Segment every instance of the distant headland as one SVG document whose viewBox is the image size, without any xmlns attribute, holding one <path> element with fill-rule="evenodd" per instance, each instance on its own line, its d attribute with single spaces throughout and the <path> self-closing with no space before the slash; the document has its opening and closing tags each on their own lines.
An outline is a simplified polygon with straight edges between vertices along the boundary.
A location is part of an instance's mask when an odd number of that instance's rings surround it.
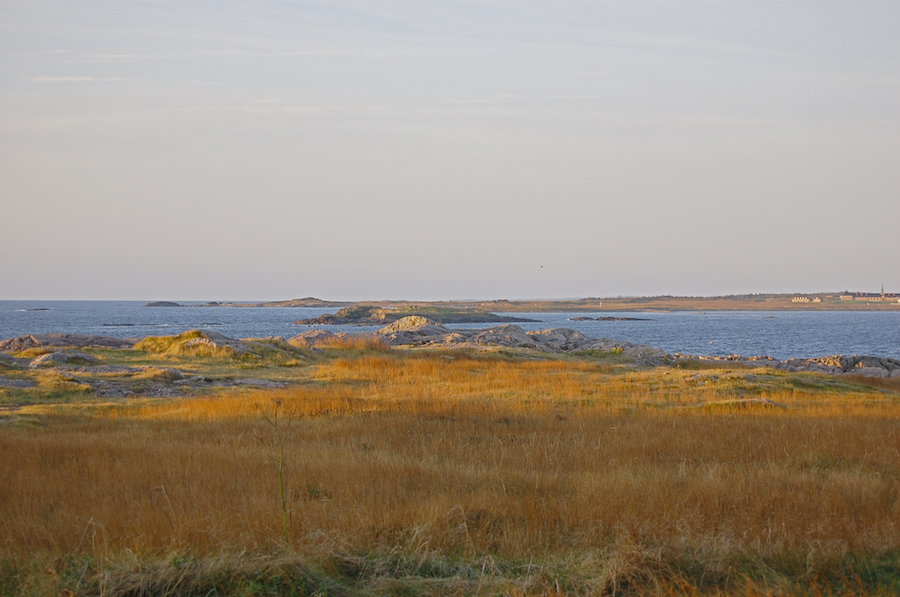
<svg viewBox="0 0 900 597">
<path fill-rule="evenodd" d="M 248 308 L 258 307 L 281 308 L 320 308 L 337 309 L 369 307 L 395 313 L 399 316 L 390 320 L 407 315 L 416 310 L 425 310 L 422 315 L 447 323 L 466 323 L 500 321 L 478 318 L 491 313 L 566 312 L 591 312 L 716 311 L 892 311 L 900 309 L 900 293 L 887 293 L 883 290 L 879 293 L 847 292 L 753 294 L 701 297 L 662 295 L 649 297 L 593 297 L 573 299 L 539 300 L 441 301 L 415 301 L 393 300 L 348 302 L 323 300 L 312 297 L 259 303 L 212 302 L 186 305 L 168 301 L 147 302 L 146 307 L 221 307 Z M 450 321 L 445 317 L 454 312 L 459 313 L 460 321 Z M 377 322 L 387 321 L 380 319 L 376 316 Z M 335 313 L 332 318 L 342 317 Z"/>
<path fill-rule="evenodd" d="M 211 301 L 198 304 L 185 304 L 169 301 L 159 301 L 149 302 L 143 306 L 148 307 L 248 307 L 321 308 L 340 308 L 352 305 L 352 302 L 345 302 L 325 301 L 311 297 L 286 300 L 256 303 L 230 302 Z"/>
</svg>

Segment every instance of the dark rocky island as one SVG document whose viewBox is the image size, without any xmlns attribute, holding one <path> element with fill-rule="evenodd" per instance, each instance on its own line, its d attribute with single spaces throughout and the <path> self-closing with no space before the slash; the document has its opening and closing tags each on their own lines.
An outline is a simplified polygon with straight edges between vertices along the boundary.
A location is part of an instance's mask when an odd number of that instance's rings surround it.
<svg viewBox="0 0 900 597">
<path fill-rule="evenodd" d="M 420 307 L 416 306 L 394 309 L 386 309 L 371 305 L 354 305 L 340 310 L 333 314 L 325 314 L 316 318 L 299 320 L 294 324 L 303 325 L 386 325 L 408 316 L 416 316 L 425 317 L 437 323 L 509 323 L 534 322 L 535 320 L 523 318 L 497 315 L 490 312 L 473 309 L 456 309 L 440 307 Z"/>
<path fill-rule="evenodd" d="M 568 319 L 571 321 L 652 321 L 651 319 L 630 317 L 621 317 L 603 316 L 595 318 L 585 316 Z"/>
<path fill-rule="evenodd" d="M 154 301 L 156 302 L 151 302 L 144 305 L 144 307 L 181 307 L 185 306 L 175 302 L 165 301 Z"/>
</svg>

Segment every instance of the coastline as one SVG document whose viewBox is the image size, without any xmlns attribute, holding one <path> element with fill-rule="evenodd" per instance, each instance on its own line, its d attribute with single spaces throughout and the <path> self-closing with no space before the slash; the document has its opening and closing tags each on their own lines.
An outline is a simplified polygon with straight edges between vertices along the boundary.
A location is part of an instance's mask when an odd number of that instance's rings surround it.
<svg viewBox="0 0 900 597">
<path fill-rule="evenodd" d="M 877 311 L 745 311 L 719 310 L 639 313 L 624 311 L 599 310 L 592 312 L 567 311 L 522 313 L 514 311 L 500 311 L 499 315 L 513 315 L 538 321 L 518 324 L 526 331 L 568 327 L 595 338 L 610 338 L 657 347 L 668 352 L 715 356 L 742 355 L 768 355 L 780 360 L 843 354 L 875 355 L 900 359 L 900 310 L 882 308 Z M 144 308 L 140 302 L 33 301 L 35 302 L 0 302 L 0 340 L 20 336 L 58 333 L 103 335 L 124 338 L 170 335 L 198 328 L 217 332 L 233 338 L 278 336 L 288 338 L 304 330 L 319 327 L 338 333 L 374 331 L 389 322 L 371 320 L 362 325 L 321 323 L 297 326 L 296 321 L 335 313 L 335 309 L 319 308 L 282 309 Z M 448 323 L 448 327 L 489 327 L 505 321 Z M 397 315 L 415 314 L 437 321 L 425 308 L 391 313 L 391 320 Z M 480 315 L 483 311 L 470 310 L 471 315 Z"/>
</svg>

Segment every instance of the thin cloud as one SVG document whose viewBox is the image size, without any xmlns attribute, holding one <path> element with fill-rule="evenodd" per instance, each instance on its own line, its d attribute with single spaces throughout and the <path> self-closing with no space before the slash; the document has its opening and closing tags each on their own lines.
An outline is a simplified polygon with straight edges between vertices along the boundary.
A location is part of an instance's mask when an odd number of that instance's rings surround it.
<svg viewBox="0 0 900 597">
<path fill-rule="evenodd" d="M 30 82 L 35 83 L 57 83 L 61 82 L 66 83 L 106 82 L 119 82 L 132 81 L 135 79 L 119 78 L 97 78 L 85 76 L 64 76 L 60 77 L 46 76 L 39 76 L 30 78 Z"/>
<path fill-rule="evenodd" d="M 249 52 L 234 50 L 206 50 L 204 51 L 200 51 L 194 52 L 195 55 L 228 56 L 240 56 L 247 55 Z"/>
<path fill-rule="evenodd" d="M 97 64 L 128 61 L 143 60 L 167 60 L 180 58 L 175 54 L 136 54 L 120 53 L 90 54 L 81 56 L 73 55 L 69 53 L 72 57 L 62 61 L 66 64 Z"/>
<path fill-rule="evenodd" d="M 291 114 L 316 114 L 335 113 L 340 109 L 335 106 L 298 105 L 292 105 L 290 106 L 285 106 L 280 110 L 284 113 Z"/>
<path fill-rule="evenodd" d="M 88 58 L 107 59 L 155 59 L 176 58 L 179 56 L 175 54 L 126 54 L 108 53 L 106 54 L 89 55 Z"/>
</svg>

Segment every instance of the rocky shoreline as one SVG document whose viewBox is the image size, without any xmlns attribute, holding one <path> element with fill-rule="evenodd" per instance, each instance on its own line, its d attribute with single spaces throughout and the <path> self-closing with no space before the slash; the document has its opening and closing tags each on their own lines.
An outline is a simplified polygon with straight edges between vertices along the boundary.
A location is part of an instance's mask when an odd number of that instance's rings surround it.
<svg viewBox="0 0 900 597">
<path fill-rule="evenodd" d="M 792 372 L 804 372 L 825 373 L 837 375 L 845 374 L 872 377 L 900 377 L 900 360 L 884 357 L 861 355 L 837 355 L 814 358 L 798 358 L 781 361 L 767 356 L 754 356 L 730 355 L 725 357 L 684 355 L 677 353 L 672 356 L 676 361 L 680 359 L 689 359 L 707 361 L 730 362 L 748 367 L 759 367 L 764 366 Z"/>
<path fill-rule="evenodd" d="M 250 386 L 265 388 L 286 388 L 285 381 L 242 376 L 230 373 L 213 378 L 168 366 L 125 366 L 106 363 L 84 350 L 97 348 L 111 350 L 136 349 L 163 355 L 214 357 L 251 362 L 271 362 L 290 365 L 301 364 L 344 339 L 364 336 L 399 349 L 475 349 L 480 351 L 505 350 L 590 356 L 621 355 L 625 361 L 641 366 L 674 367 L 690 362 L 720 362 L 746 368 L 768 367 L 784 371 L 889 378 L 900 378 L 900 360 L 866 355 L 840 355 L 780 361 L 771 357 L 731 355 L 726 357 L 672 354 L 654 347 L 605 338 L 593 338 L 566 327 L 529 332 L 514 324 L 504 324 L 485 329 L 450 329 L 433 320 L 418 316 L 408 316 L 391 323 L 371 334 L 347 334 L 318 329 L 305 331 L 289 339 L 273 338 L 236 340 L 208 330 L 193 330 L 175 336 L 122 339 L 103 336 L 67 334 L 28 335 L 0 341 L 0 388 L 25 389 L 38 387 L 33 375 L 39 372 L 52 373 L 61 387 L 78 388 L 98 396 L 117 397 L 140 396 L 173 396 L 202 393 L 205 389 Z"/>
<path fill-rule="evenodd" d="M 630 357 L 640 364 L 656 366 L 676 365 L 680 362 L 690 360 L 730 362 L 744 367 L 769 367 L 792 372 L 804 371 L 821 373 L 858 375 L 874 377 L 900 377 L 900 360 L 883 357 L 852 355 L 840 355 L 782 361 L 766 356 L 750 356 L 732 355 L 723 357 L 668 353 L 655 347 L 605 338 L 597 339 L 568 328 L 558 328 L 527 332 L 519 326 L 510 324 L 475 330 L 449 329 L 434 321 L 423 317 L 408 316 L 378 330 L 373 335 L 392 347 L 447 348 L 479 348 L 494 347 L 529 350 L 541 352 L 576 354 L 590 352 L 612 352 Z M 313 330 L 296 335 L 291 341 L 304 343 L 313 346 L 318 342 L 325 342 L 338 335 L 322 330 Z"/>
</svg>

